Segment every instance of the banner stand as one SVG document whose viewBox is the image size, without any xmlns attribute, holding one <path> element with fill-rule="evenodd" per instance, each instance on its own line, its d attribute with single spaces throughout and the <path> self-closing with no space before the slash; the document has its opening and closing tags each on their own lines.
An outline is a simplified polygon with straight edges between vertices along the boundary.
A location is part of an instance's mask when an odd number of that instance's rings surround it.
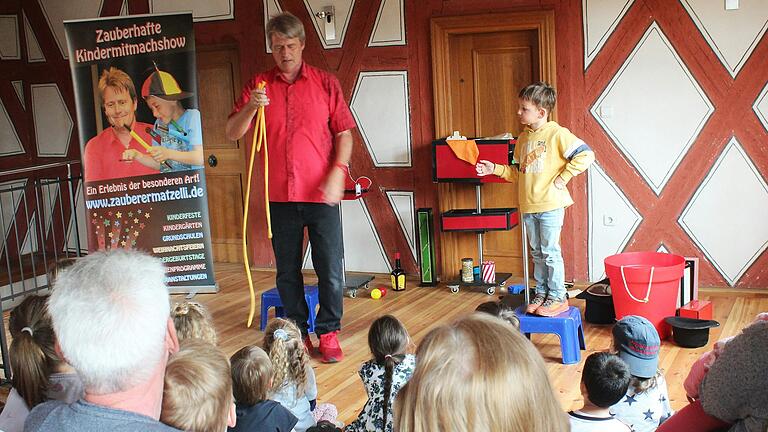
<svg viewBox="0 0 768 432">
<path fill-rule="evenodd" d="M 89 252 L 118 249 L 136 250 L 148 253 L 162 260 L 166 267 L 165 281 L 171 293 L 218 293 L 218 285 L 214 279 L 213 259 L 204 165 L 202 115 L 199 109 L 192 13 L 186 12 L 64 21 L 72 76 L 83 165 L 83 180 Z"/>
</svg>

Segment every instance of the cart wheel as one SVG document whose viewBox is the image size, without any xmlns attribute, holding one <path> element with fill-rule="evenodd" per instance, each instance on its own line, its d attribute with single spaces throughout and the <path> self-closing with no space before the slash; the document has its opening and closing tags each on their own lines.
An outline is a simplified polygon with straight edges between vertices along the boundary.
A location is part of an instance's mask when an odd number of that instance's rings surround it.
<svg viewBox="0 0 768 432">
<path fill-rule="evenodd" d="M 455 294 L 459 292 L 459 287 L 455 285 L 450 285 L 452 286 L 449 286 L 450 291 Z"/>
<path fill-rule="evenodd" d="M 366 290 L 369 289 L 369 283 L 365 283 L 364 287 Z"/>
<path fill-rule="evenodd" d="M 350 298 L 356 298 L 357 295 L 356 290 L 352 289 L 354 290 L 349 290 L 348 294 Z"/>
<path fill-rule="evenodd" d="M 498 284 L 500 288 L 504 286 L 505 286 L 506 282 L 507 281 L 503 281 Z"/>
<path fill-rule="evenodd" d="M 486 293 L 489 295 L 493 295 L 495 292 L 495 287 L 489 287 L 486 289 Z"/>
</svg>

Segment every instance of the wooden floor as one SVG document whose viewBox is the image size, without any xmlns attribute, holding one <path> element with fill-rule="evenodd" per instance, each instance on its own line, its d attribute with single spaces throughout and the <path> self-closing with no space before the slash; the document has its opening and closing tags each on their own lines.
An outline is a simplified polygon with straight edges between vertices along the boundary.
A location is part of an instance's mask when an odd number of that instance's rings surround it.
<svg viewBox="0 0 768 432">
<path fill-rule="evenodd" d="M 327 365 L 312 360 L 317 377 L 320 402 L 332 402 L 338 407 L 340 419 L 346 423 L 354 419 L 366 400 L 365 391 L 357 373 L 360 364 L 370 358 L 367 342 L 367 331 L 370 324 L 377 316 L 389 313 L 399 318 L 407 327 L 415 346 L 432 327 L 439 323 L 449 322 L 473 310 L 479 304 L 494 298 L 478 291 L 465 290 L 454 295 L 443 285 L 436 288 L 423 288 L 411 284 L 405 292 L 390 292 L 381 300 L 373 300 L 362 291 L 356 299 L 344 298 L 344 318 L 340 340 L 346 356 L 342 363 Z M 757 313 L 768 310 L 768 294 L 746 293 L 713 289 L 701 290 L 700 299 L 713 301 L 716 320 L 720 321 L 721 327 L 711 330 L 709 346 L 698 349 L 681 349 L 668 340 L 663 342 L 659 366 L 665 371 L 672 407 L 678 409 L 687 404 L 682 384 L 692 363 L 719 338 L 737 334 L 743 326 L 751 322 Z M 246 344 L 254 343 L 261 344 L 263 333 L 259 331 L 259 299 L 253 325 L 250 329 L 246 327 L 249 303 L 248 287 L 241 265 L 217 264 L 215 270 L 220 289 L 218 294 L 198 294 L 194 299 L 204 304 L 211 310 L 219 335 L 220 346 L 229 356 Z M 576 365 L 561 365 L 559 341 L 555 335 L 533 335 L 532 340 L 544 358 L 555 391 L 564 410 L 580 407 L 582 402 L 579 390 L 579 382 L 584 358 L 592 352 L 606 350 L 610 347 L 610 326 L 601 326 L 585 323 L 586 351 L 582 351 L 582 362 Z M 254 272 L 254 283 L 258 293 L 274 287 L 274 273 L 267 271 Z M 372 287 L 388 284 L 388 280 L 380 275 L 371 283 Z M 571 304 L 583 309 L 585 301 L 573 299 Z M 172 301 L 184 301 L 183 296 L 175 295 Z M 308 276 L 305 282 L 311 282 L 313 278 Z"/>
</svg>

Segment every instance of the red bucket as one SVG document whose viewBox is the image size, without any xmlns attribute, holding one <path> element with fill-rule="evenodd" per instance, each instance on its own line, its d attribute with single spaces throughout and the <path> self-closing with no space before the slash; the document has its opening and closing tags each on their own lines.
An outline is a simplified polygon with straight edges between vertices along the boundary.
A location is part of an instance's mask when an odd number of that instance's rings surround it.
<svg viewBox="0 0 768 432">
<path fill-rule="evenodd" d="M 633 252 L 614 255 L 605 258 L 604 262 L 606 273 L 610 281 L 612 295 L 617 319 L 630 315 L 638 315 L 646 318 L 655 326 L 661 339 L 668 337 L 670 332 L 669 325 L 665 323 L 664 318 L 668 316 L 674 316 L 676 311 L 680 281 L 683 276 L 685 261 L 684 257 L 672 254 L 652 252 Z"/>
</svg>

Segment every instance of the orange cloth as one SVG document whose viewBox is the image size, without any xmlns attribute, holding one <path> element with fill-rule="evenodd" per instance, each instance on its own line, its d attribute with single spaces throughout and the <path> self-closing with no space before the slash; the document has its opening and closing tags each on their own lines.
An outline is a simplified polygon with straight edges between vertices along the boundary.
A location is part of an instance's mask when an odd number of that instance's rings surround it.
<svg viewBox="0 0 768 432">
<path fill-rule="evenodd" d="M 479 150 L 475 141 L 476 140 L 445 140 L 455 155 L 456 157 L 473 165 L 477 163 L 479 155 Z"/>
</svg>

